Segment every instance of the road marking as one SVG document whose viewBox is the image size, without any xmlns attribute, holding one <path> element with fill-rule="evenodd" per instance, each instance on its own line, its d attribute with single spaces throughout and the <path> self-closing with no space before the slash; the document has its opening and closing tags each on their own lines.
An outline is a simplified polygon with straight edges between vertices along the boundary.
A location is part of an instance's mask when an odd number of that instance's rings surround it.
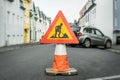
<svg viewBox="0 0 120 80">
<path fill-rule="evenodd" d="M 114 76 L 102 77 L 98 78 L 86 79 L 89 80 L 105 80 L 112 79 L 110 80 L 115 79 L 120 79 L 120 75 L 116 75 Z"/>
</svg>

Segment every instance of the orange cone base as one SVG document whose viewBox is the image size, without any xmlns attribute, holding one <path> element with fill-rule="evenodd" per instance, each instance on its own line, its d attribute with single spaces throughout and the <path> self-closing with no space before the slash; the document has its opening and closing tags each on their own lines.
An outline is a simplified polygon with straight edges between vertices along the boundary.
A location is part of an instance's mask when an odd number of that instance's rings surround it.
<svg viewBox="0 0 120 80">
<path fill-rule="evenodd" d="M 67 55 L 55 55 L 54 58 L 53 67 L 51 68 L 55 71 L 65 71 L 69 70 L 69 63 L 67 59 Z"/>
<path fill-rule="evenodd" d="M 73 75 L 77 75 L 78 73 L 76 69 L 72 68 L 68 69 L 70 70 L 64 71 L 55 71 L 51 68 L 46 68 L 46 71 L 45 71 L 47 75 L 55 76 L 60 75 L 69 76 Z"/>
</svg>

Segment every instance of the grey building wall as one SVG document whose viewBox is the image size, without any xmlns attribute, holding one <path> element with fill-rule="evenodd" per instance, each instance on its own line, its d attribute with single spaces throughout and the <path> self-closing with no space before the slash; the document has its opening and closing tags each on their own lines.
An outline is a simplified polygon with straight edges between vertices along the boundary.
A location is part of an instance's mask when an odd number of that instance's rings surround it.
<svg viewBox="0 0 120 80">
<path fill-rule="evenodd" d="M 113 0 L 113 35 L 114 39 L 113 40 L 114 44 L 118 44 L 119 43 L 120 45 L 120 14 L 119 16 L 120 12 L 120 7 L 119 3 L 120 5 L 120 0 Z"/>
<path fill-rule="evenodd" d="M 113 0 L 114 2 L 113 3 L 114 7 L 113 5 L 114 9 L 113 7 L 114 11 L 114 21 L 113 19 L 114 23 L 114 30 L 120 30 L 120 14 L 119 16 L 120 12 L 120 0 Z"/>
</svg>

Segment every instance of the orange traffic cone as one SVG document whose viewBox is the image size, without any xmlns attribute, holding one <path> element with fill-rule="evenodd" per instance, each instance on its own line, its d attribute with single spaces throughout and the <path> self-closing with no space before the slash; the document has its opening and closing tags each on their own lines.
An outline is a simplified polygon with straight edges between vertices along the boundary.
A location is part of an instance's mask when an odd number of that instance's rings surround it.
<svg viewBox="0 0 120 80">
<path fill-rule="evenodd" d="M 69 63 L 67 57 L 66 46 L 62 44 L 57 44 L 55 49 L 55 53 L 53 65 L 52 69 L 56 71 L 65 71 L 69 70 Z"/>
<path fill-rule="evenodd" d="M 57 44 L 55 50 L 55 54 L 54 58 L 53 67 L 52 68 L 48 68 L 46 69 L 46 73 L 49 75 L 55 75 L 59 74 L 64 75 L 73 75 L 77 74 L 77 70 L 73 68 L 71 68 L 69 67 L 69 63 L 67 57 L 67 53 L 65 44 Z"/>
</svg>

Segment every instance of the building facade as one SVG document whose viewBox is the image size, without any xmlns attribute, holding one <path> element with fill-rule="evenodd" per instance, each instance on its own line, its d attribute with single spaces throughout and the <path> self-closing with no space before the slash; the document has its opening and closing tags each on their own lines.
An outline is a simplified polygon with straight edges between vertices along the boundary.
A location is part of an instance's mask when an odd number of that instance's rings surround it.
<svg viewBox="0 0 120 80">
<path fill-rule="evenodd" d="M 120 19 L 120 15 L 118 14 L 120 11 L 120 4 L 119 6 L 120 1 L 118 0 L 88 0 L 88 2 L 84 5 L 86 6 L 85 11 L 83 17 L 80 13 L 80 17 L 81 15 L 79 22 L 81 26 L 81 23 L 83 27 L 84 26 L 93 26 L 99 28 L 103 33 L 111 38 L 113 42 L 113 44 L 115 44 L 119 42 L 118 39 L 120 35 L 119 36 L 120 32 L 120 25 L 119 21 Z M 83 22 L 80 21 L 84 18 L 84 23 L 85 24 L 82 24 Z M 83 10 L 79 11 L 82 12 L 82 11 Z"/>
<path fill-rule="evenodd" d="M 30 8 L 31 0 L 21 0 L 22 4 L 25 5 L 24 18 L 25 18 L 24 23 L 24 43 L 28 44 L 29 42 L 30 44 Z"/>
<path fill-rule="evenodd" d="M 24 43 L 24 32 L 23 34 L 24 30 L 23 32 L 24 28 L 23 30 L 24 26 L 23 28 L 24 20 L 24 16 L 23 12 L 24 14 L 24 9 L 21 8 L 22 5 L 20 4 L 20 0 L 0 0 L 1 5 L 0 6 L 0 12 L 1 10 L 0 19 L 0 46 L 7 46 L 11 45 L 20 44 Z"/>
<path fill-rule="evenodd" d="M 113 22 L 113 32 L 114 36 L 115 40 L 114 38 L 115 41 L 113 42 L 117 42 L 115 43 L 120 44 L 120 14 L 119 16 L 120 11 L 120 7 L 119 3 L 120 5 L 120 0 L 114 0 L 113 3 L 113 13 L 114 11 L 113 15 L 113 19 L 114 17 Z"/>
<path fill-rule="evenodd" d="M 31 3 L 30 16 L 30 23 L 31 21 L 30 26 L 31 30 L 30 28 L 31 31 L 30 32 L 31 36 L 30 34 L 30 41 L 33 42 L 39 42 L 43 35 L 44 35 L 50 24 L 50 20 L 52 20 L 46 16 L 43 12 L 43 11 L 40 10 L 39 7 L 35 7 L 35 6 L 34 2 Z"/>
<path fill-rule="evenodd" d="M 35 6 L 34 2 L 31 2 L 30 9 L 30 42 L 32 42 L 32 43 L 36 41 L 36 23 L 35 14 L 36 10 L 35 12 Z"/>
<path fill-rule="evenodd" d="M 50 19 L 48 19 L 43 12 L 44 11 L 40 11 L 38 7 L 36 8 L 34 3 L 29 0 L 0 0 L 1 5 L 0 6 L 0 13 L 1 11 L 0 16 L 0 47 L 12 45 L 21 44 L 27 43 L 27 44 L 31 42 L 39 42 L 39 41 L 46 31 L 46 30 L 49 26 L 50 22 L 49 24 Z"/>
</svg>

